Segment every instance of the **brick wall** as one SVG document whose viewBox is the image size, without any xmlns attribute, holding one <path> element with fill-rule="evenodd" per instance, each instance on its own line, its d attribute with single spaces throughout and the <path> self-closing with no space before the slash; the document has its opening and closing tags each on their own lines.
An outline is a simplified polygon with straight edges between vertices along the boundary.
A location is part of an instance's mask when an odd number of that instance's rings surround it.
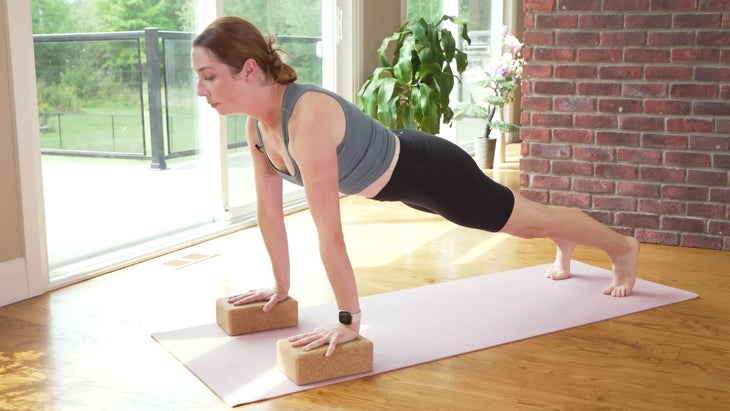
<svg viewBox="0 0 730 411">
<path fill-rule="evenodd" d="M 540 202 L 581 208 L 598 220 L 643 242 L 726 250 L 730 247 L 730 0 L 523 0 L 525 15 L 525 80 L 522 86 L 522 128 L 521 191 L 528 197 Z"/>
</svg>

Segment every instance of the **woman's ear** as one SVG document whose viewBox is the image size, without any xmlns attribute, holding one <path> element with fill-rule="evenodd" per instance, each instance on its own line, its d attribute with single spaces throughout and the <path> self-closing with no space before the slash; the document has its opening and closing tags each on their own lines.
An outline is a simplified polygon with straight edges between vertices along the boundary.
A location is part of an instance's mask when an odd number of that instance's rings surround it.
<svg viewBox="0 0 730 411">
<path fill-rule="evenodd" d="M 255 78 L 258 71 L 258 65 L 255 59 L 249 58 L 244 61 L 241 71 L 237 74 L 242 77 L 241 78 L 246 80 Z"/>
</svg>

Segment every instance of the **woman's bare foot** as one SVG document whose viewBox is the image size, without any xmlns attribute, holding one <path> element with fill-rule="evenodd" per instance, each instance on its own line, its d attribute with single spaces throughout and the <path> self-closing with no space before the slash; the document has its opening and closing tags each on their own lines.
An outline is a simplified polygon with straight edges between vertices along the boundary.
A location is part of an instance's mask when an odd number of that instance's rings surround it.
<svg viewBox="0 0 730 411">
<path fill-rule="evenodd" d="M 552 239 L 556 246 L 556 254 L 555 261 L 548 269 L 546 273 L 546 277 L 555 280 L 561 280 L 569 278 L 571 275 L 570 268 L 570 264 L 572 253 L 576 246 L 576 244 L 561 240 Z"/>
<path fill-rule="evenodd" d="M 616 297 L 622 297 L 629 296 L 635 284 L 637 273 L 638 256 L 640 245 L 638 241 L 632 237 L 626 237 L 629 244 L 629 250 L 617 256 L 610 256 L 613 270 L 613 276 L 611 284 L 603 290 L 603 294 L 610 295 Z"/>
</svg>

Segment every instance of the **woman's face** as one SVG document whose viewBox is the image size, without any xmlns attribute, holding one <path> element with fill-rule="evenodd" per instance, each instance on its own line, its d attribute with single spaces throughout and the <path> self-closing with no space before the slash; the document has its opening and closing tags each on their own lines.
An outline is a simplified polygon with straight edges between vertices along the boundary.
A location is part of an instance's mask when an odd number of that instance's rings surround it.
<svg viewBox="0 0 730 411">
<path fill-rule="evenodd" d="M 242 112 L 239 99 L 242 94 L 239 89 L 243 84 L 241 76 L 237 74 L 232 74 L 228 66 L 218 61 L 208 49 L 201 47 L 194 47 L 192 51 L 192 63 L 193 69 L 198 78 L 197 83 L 197 95 L 201 97 L 205 97 L 208 103 L 221 115 L 232 114 L 238 114 Z"/>
</svg>

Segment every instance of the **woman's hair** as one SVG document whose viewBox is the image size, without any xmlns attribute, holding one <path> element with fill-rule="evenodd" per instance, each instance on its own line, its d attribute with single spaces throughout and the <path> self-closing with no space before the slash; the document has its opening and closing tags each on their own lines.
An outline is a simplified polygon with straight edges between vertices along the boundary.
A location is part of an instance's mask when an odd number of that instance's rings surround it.
<svg viewBox="0 0 730 411">
<path fill-rule="evenodd" d="M 254 59 L 267 78 L 281 84 L 289 84 L 297 79 L 296 71 L 289 65 L 283 62 L 279 53 L 284 51 L 274 45 L 274 40 L 273 36 L 264 37 L 260 31 L 252 24 L 242 18 L 234 16 L 224 16 L 216 19 L 201 33 L 193 40 L 193 46 L 205 48 L 212 52 L 219 61 L 229 66 L 232 73 L 237 74 L 242 70 L 244 62 L 250 58 Z"/>
</svg>

